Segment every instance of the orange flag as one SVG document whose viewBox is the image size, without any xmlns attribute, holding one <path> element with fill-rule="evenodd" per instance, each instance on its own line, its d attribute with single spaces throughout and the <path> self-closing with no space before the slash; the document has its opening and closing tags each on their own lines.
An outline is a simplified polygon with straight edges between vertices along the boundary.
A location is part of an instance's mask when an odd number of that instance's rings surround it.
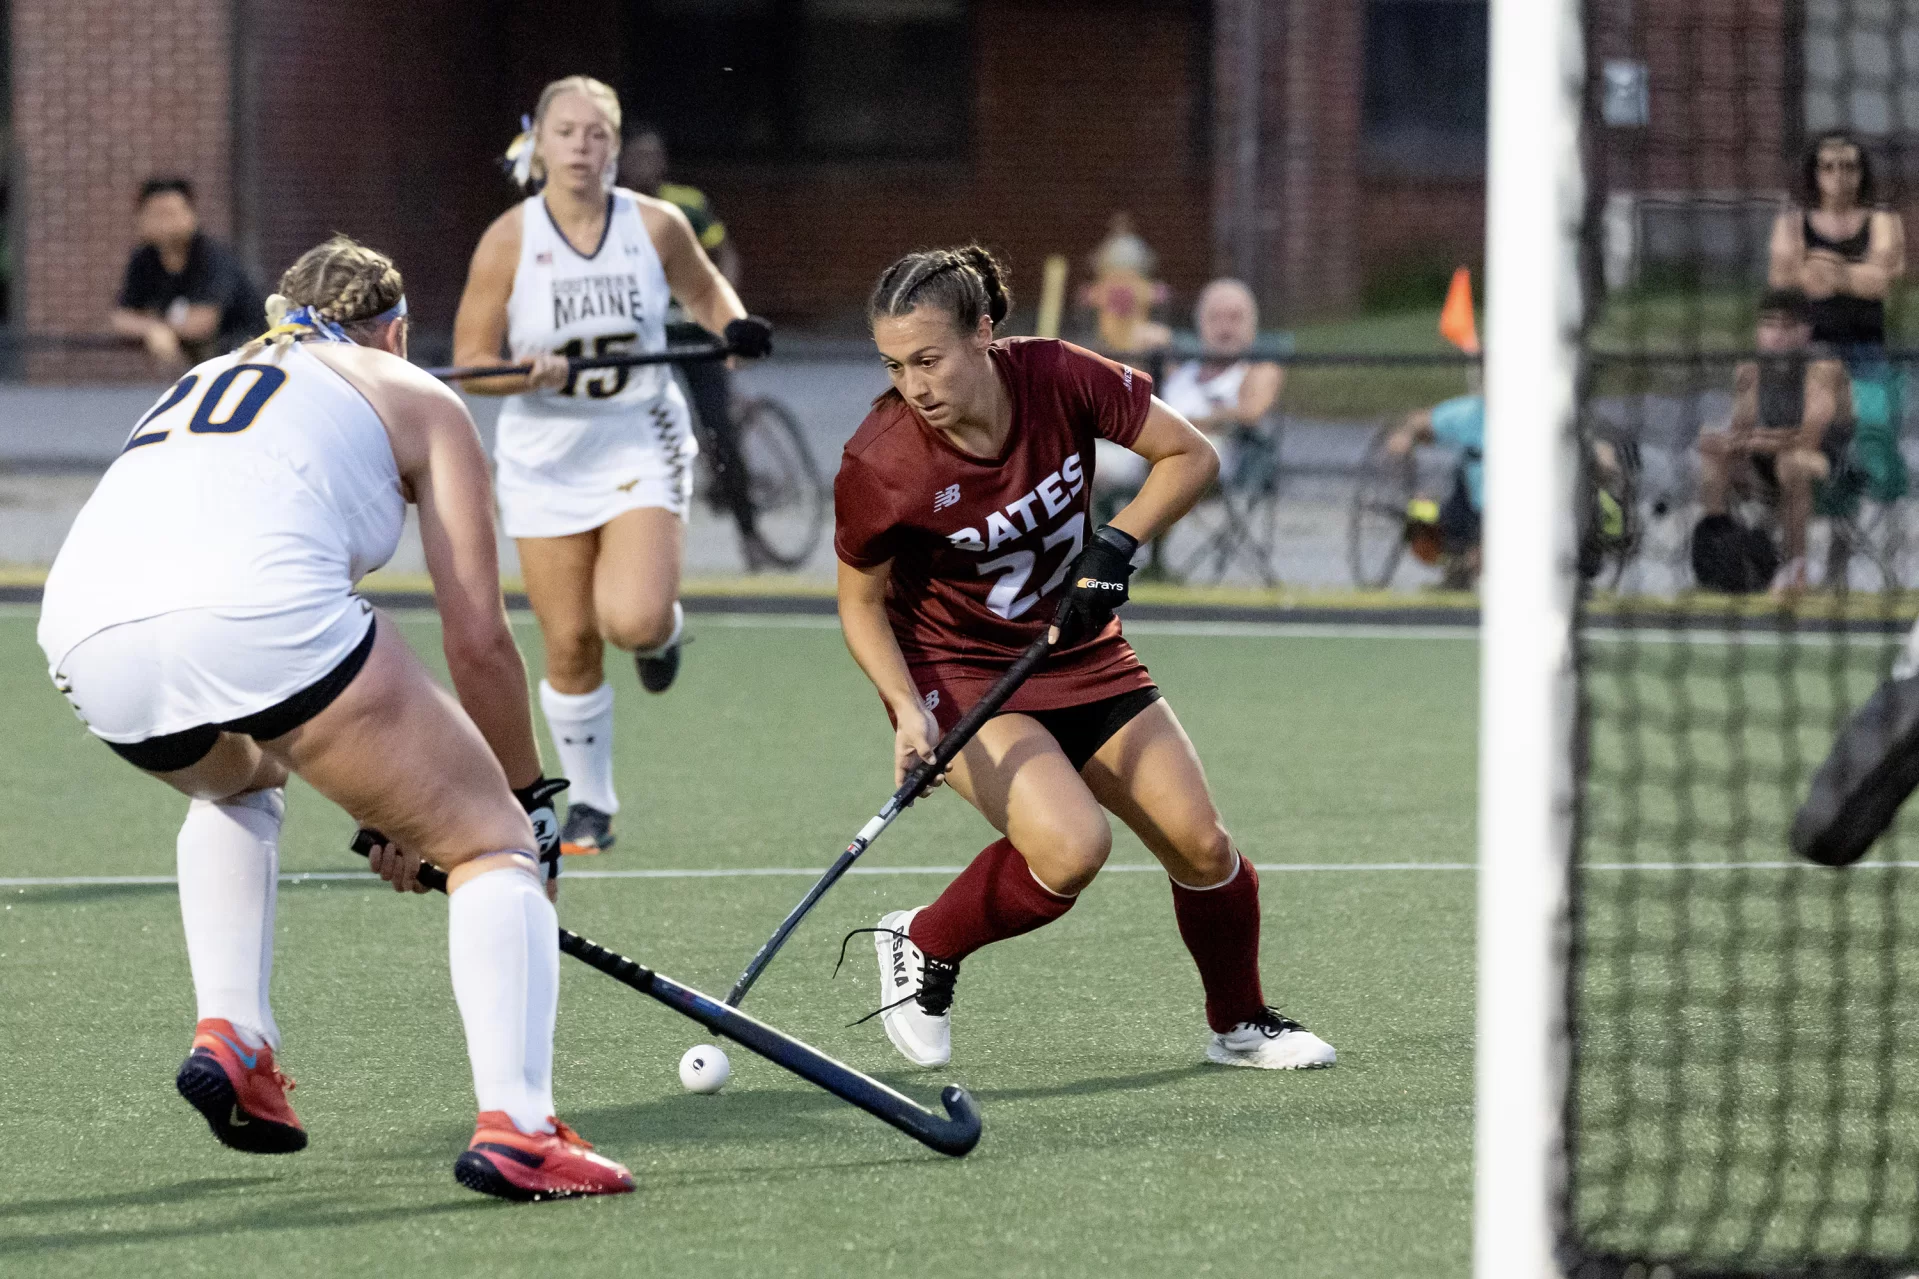
<svg viewBox="0 0 1919 1279">
<path fill-rule="evenodd" d="M 1443 307 L 1439 323 L 1439 334 L 1468 354 L 1478 354 L 1480 350 L 1473 303 L 1470 269 L 1461 265 L 1453 275 Z"/>
</svg>

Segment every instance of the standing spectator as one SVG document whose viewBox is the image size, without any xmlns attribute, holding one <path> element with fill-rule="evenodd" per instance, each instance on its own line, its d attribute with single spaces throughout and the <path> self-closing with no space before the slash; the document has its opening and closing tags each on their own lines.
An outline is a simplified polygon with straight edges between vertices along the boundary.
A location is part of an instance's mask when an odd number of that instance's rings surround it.
<svg viewBox="0 0 1919 1279">
<path fill-rule="evenodd" d="M 1108 234 L 1091 256 L 1094 279 L 1082 292 L 1081 301 L 1095 310 L 1099 347 L 1105 353 L 1116 356 L 1136 355 L 1159 350 L 1171 341 L 1171 330 L 1149 317 L 1152 307 L 1166 299 L 1166 286 L 1152 279 L 1157 257 L 1139 234 L 1129 212 L 1117 212 L 1111 217 Z"/>
<path fill-rule="evenodd" d="M 1799 206 L 1777 215 L 1771 236 L 1769 282 L 1774 290 L 1800 290 L 1811 303 L 1812 341 L 1831 347 L 1858 373 L 1862 364 L 1877 364 L 1886 340 L 1885 302 L 1893 282 L 1903 277 L 1906 267 L 1903 225 L 1899 214 L 1880 206 L 1870 156 L 1857 140 L 1841 130 L 1819 135 L 1805 154 Z"/>
<path fill-rule="evenodd" d="M 117 305 L 108 320 L 112 332 L 143 343 L 157 369 L 171 373 L 231 349 L 258 334 L 265 327 L 263 298 L 232 251 L 200 231 L 191 184 L 182 177 L 152 177 L 142 184 L 136 207 L 136 229 L 141 242 L 129 261 Z"/>
<path fill-rule="evenodd" d="M 749 474 L 738 444 L 731 413 L 731 390 L 727 367 L 715 361 L 682 364 L 680 368 L 703 435 L 713 474 L 712 507 L 731 512 L 738 528 L 747 568 L 753 572 L 776 563 L 757 531 Z M 670 158 L 662 135 L 654 125 L 639 122 L 626 132 L 619 158 L 619 180 L 631 190 L 673 203 L 685 214 L 702 248 L 728 282 L 737 286 L 740 275 L 739 257 L 724 224 L 715 216 L 705 194 L 695 187 L 665 181 Z M 668 316 L 667 336 L 670 344 L 711 341 L 713 336 L 686 318 L 676 304 Z"/>
</svg>

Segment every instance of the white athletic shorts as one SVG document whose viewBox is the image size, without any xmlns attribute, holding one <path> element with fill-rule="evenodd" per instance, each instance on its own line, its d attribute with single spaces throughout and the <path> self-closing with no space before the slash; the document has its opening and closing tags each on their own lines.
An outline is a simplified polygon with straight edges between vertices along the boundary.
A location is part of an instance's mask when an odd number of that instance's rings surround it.
<svg viewBox="0 0 1919 1279">
<path fill-rule="evenodd" d="M 568 418 L 503 411 L 498 426 L 496 487 L 504 532 L 511 538 L 563 537 L 599 528 L 626 511 L 650 507 L 665 509 L 684 519 L 690 503 L 698 445 L 692 431 L 690 412 L 675 383 L 669 391 L 633 413 Z"/>
<path fill-rule="evenodd" d="M 320 681 L 354 653 L 374 623 L 371 604 L 357 596 L 345 595 L 324 605 L 269 612 L 240 609 L 192 608 L 113 626 L 82 641 L 49 668 L 54 682 L 92 733 L 108 742 L 129 744 L 209 725 L 225 724 L 273 708 Z"/>
</svg>

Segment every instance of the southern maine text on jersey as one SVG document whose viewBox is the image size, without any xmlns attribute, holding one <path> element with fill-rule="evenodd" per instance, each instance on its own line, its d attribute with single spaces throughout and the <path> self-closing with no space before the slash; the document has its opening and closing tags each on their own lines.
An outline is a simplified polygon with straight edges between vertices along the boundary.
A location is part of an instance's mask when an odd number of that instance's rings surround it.
<svg viewBox="0 0 1919 1279">
<path fill-rule="evenodd" d="M 554 280 L 552 286 L 554 329 L 561 329 L 581 320 L 606 317 L 626 317 L 636 321 L 643 318 L 644 312 L 640 282 L 634 273 L 610 273 L 583 277 Z"/>
</svg>

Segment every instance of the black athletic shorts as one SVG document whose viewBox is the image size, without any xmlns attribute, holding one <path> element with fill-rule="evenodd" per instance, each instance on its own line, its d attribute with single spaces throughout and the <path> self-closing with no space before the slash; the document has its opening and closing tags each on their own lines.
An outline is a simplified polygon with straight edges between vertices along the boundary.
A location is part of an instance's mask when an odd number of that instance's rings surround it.
<svg viewBox="0 0 1919 1279">
<path fill-rule="evenodd" d="M 238 733 L 260 740 L 273 739 L 300 727 L 329 706 L 346 689 L 367 661 L 376 640 L 377 624 L 370 624 L 365 637 L 346 658 L 319 680 L 273 707 L 226 723 L 203 725 L 134 743 L 105 743 L 125 760 L 148 772 L 170 772 L 190 767 L 208 756 L 222 732 Z"/>
<path fill-rule="evenodd" d="M 1157 686 L 1150 685 L 1093 702 L 1056 709 L 1019 712 L 1036 720 L 1054 737 L 1077 771 L 1083 769 L 1101 747 L 1132 719 L 1162 697 Z"/>
</svg>

